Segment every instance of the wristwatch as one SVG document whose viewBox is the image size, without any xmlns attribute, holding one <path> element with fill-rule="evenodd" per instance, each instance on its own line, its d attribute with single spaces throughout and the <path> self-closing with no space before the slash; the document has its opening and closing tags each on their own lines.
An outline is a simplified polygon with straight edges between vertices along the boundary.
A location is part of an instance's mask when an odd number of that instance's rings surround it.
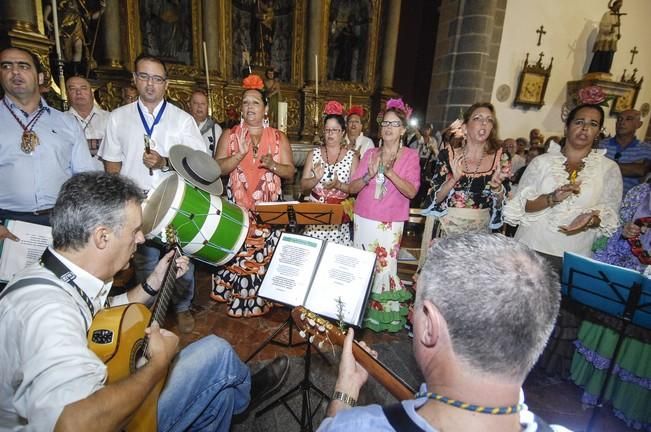
<svg viewBox="0 0 651 432">
<path fill-rule="evenodd" d="M 353 398 L 349 395 L 345 393 L 339 391 L 335 391 L 332 397 L 332 400 L 338 400 L 343 402 L 351 407 L 355 407 L 357 403 L 356 399 Z"/>
</svg>

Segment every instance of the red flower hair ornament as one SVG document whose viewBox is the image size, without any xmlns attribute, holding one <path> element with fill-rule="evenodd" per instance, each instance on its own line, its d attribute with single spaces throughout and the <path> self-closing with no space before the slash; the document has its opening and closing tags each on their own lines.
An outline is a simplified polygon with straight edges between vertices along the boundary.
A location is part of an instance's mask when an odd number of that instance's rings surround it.
<svg viewBox="0 0 651 432">
<path fill-rule="evenodd" d="M 361 118 L 362 118 L 364 114 L 364 110 L 362 106 L 358 105 L 353 105 L 355 106 L 351 106 L 348 111 L 347 116 L 348 117 L 352 115 L 357 115 Z"/>
<path fill-rule="evenodd" d="M 242 84 L 244 89 L 249 90 L 253 89 L 263 91 L 264 89 L 264 82 L 259 76 L 254 74 L 250 74 L 244 79 Z"/>
<path fill-rule="evenodd" d="M 413 109 L 408 105 L 400 98 L 396 99 L 389 99 L 386 104 L 386 110 L 393 108 L 400 111 L 404 113 L 406 119 L 409 120 L 413 111 Z"/>
<path fill-rule="evenodd" d="M 324 107 L 324 111 L 323 111 L 325 115 L 342 115 L 343 117 L 344 111 L 344 107 L 340 102 L 333 100 L 326 102 L 326 103 Z"/>
</svg>

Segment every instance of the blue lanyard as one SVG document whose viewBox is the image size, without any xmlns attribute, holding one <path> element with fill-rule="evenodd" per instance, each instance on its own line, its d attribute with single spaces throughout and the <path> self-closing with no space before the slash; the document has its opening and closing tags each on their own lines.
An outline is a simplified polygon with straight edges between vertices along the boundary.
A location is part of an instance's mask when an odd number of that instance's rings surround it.
<svg viewBox="0 0 651 432">
<path fill-rule="evenodd" d="M 150 138 L 152 135 L 155 127 L 160 121 L 165 110 L 167 103 L 168 102 L 164 101 L 162 106 L 151 127 L 149 127 L 142 111 L 139 103 L 136 103 L 140 118 L 146 133 Z"/>
</svg>

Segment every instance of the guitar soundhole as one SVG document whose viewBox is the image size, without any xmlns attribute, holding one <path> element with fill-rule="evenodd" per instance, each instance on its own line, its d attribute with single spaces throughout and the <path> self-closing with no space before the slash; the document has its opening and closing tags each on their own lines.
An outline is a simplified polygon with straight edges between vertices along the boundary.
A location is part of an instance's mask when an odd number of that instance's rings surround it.
<svg viewBox="0 0 651 432">
<path fill-rule="evenodd" d="M 129 365 L 131 374 L 144 365 L 147 361 L 145 354 L 145 342 L 144 337 L 136 341 L 133 346 L 131 353 Z"/>
</svg>

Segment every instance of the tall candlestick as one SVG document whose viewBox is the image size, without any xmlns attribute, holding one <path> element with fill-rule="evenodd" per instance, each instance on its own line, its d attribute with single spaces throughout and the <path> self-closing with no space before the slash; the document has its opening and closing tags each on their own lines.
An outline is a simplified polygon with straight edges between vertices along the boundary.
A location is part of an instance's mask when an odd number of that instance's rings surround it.
<svg viewBox="0 0 651 432">
<path fill-rule="evenodd" d="M 317 99 L 318 97 L 318 85 L 319 81 L 318 74 L 319 65 L 318 60 L 318 56 L 319 55 L 315 54 L 315 91 Z"/>
<path fill-rule="evenodd" d="M 207 46 L 205 41 L 203 41 L 203 52 L 205 71 L 205 77 L 207 89 L 208 111 L 208 116 L 212 116 L 211 90 L 210 84 L 209 71 L 208 59 L 207 50 Z"/>
<path fill-rule="evenodd" d="M 349 95 L 349 106 L 348 104 L 349 111 L 352 106 L 352 95 Z"/>
</svg>

